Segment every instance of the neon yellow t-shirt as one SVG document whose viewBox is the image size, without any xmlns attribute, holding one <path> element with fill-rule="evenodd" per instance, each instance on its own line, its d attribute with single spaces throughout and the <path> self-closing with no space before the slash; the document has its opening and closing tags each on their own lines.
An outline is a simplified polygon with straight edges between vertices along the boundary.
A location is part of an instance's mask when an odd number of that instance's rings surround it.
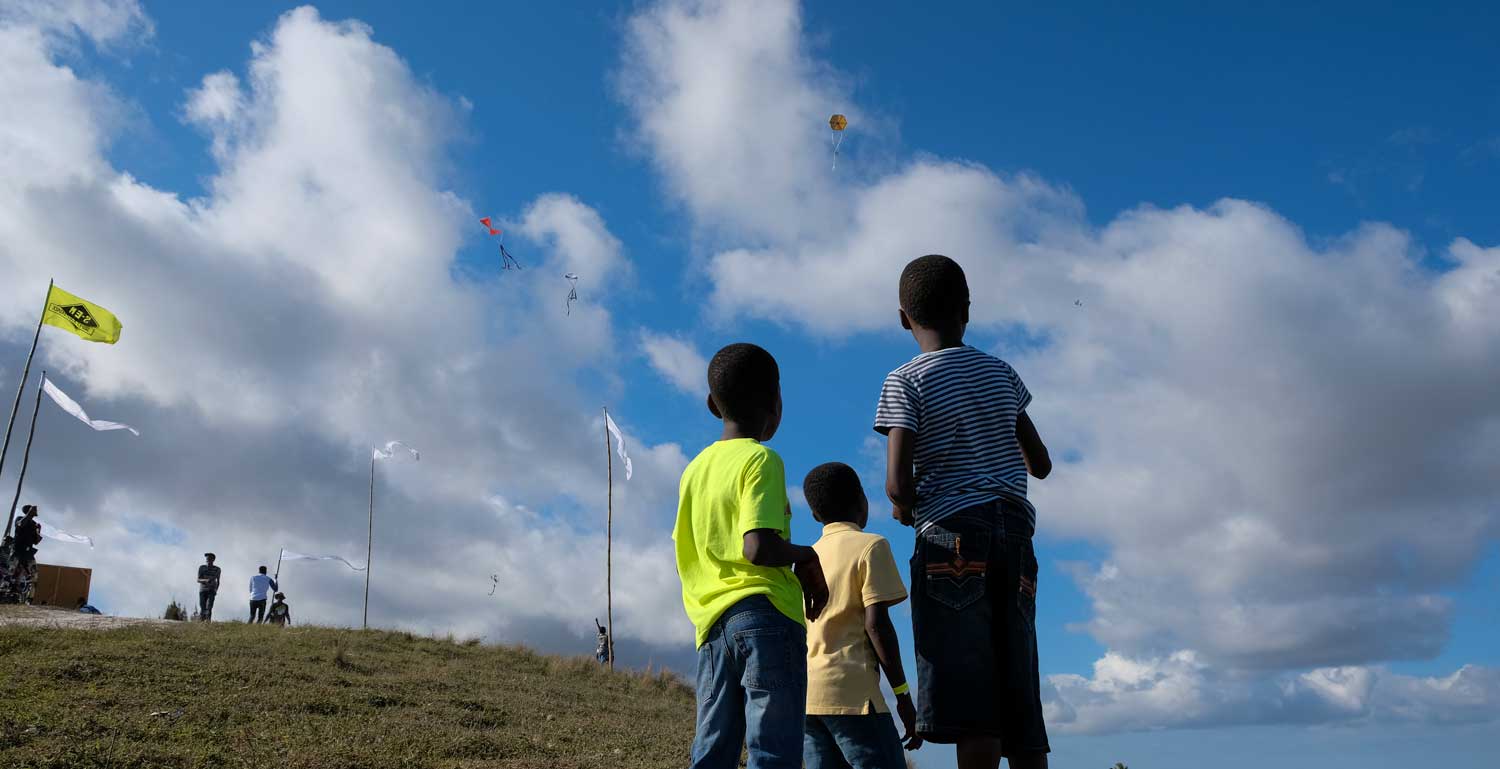
<svg viewBox="0 0 1500 769">
<path fill-rule="evenodd" d="M 786 493 L 784 464 L 778 454 L 751 438 L 718 441 L 702 451 L 685 469 L 679 486 L 679 508 L 673 534 L 676 559 L 686 613 L 696 628 L 696 645 L 701 647 L 714 623 L 730 606 L 751 595 L 766 595 L 775 607 L 789 617 L 805 625 L 801 587 L 791 568 L 755 566 L 743 557 L 743 534 L 756 529 L 773 529 L 790 541 L 790 508 Z"/>
</svg>

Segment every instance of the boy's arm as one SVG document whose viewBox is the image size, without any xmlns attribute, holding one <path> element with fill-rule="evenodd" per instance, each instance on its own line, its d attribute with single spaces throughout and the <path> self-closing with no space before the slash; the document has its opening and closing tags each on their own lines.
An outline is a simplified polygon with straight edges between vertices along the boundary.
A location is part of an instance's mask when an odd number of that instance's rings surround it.
<svg viewBox="0 0 1500 769">
<path fill-rule="evenodd" d="M 752 565 L 771 567 L 782 567 L 795 566 L 810 560 L 817 561 L 816 551 L 812 547 L 792 544 L 783 539 L 778 531 L 771 529 L 756 529 L 743 534 L 743 555 Z"/>
<path fill-rule="evenodd" d="M 899 603 L 899 600 L 872 604 L 865 607 L 865 629 L 888 682 L 893 690 L 901 688 L 907 681 L 900 655 L 899 641 L 888 613 L 888 606 Z M 915 735 L 915 709 L 909 689 L 897 695 L 897 712 L 906 733 L 900 738 L 908 750 L 914 750 L 922 744 L 922 740 Z"/>
<path fill-rule="evenodd" d="M 892 427 L 888 433 L 886 493 L 893 505 L 892 517 L 904 525 L 913 525 L 913 512 L 916 502 L 916 492 L 913 471 L 913 455 L 916 435 L 912 430 L 900 427 Z"/>
<path fill-rule="evenodd" d="M 1018 413 L 1016 427 L 1016 434 L 1028 472 L 1037 479 L 1044 479 L 1051 473 L 1052 465 L 1048 451 L 1027 413 L 1023 410 Z"/>
<path fill-rule="evenodd" d="M 743 554 L 747 561 L 757 566 L 778 567 L 792 566 L 803 590 L 805 616 L 809 620 L 815 620 L 820 616 L 828 601 L 828 589 L 816 551 L 812 547 L 792 544 L 783 539 L 778 531 L 771 529 L 755 529 L 745 533 L 743 539 Z"/>
</svg>

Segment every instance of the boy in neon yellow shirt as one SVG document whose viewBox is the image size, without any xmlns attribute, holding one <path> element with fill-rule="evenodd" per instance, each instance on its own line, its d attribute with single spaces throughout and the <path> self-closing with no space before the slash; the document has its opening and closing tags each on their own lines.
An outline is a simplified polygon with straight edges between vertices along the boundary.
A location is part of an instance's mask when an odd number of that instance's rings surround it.
<svg viewBox="0 0 1500 769">
<path fill-rule="evenodd" d="M 744 343 L 728 345 L 715 355 L 708 368 L 708 409 L 723 422 L 722 439 L 702 451 L 687 467 L 680 481 L 679 508 L 673 538 L 685 609 L 695 628 L 698 653 L 696 735 L 692 750 L 693 769 L 714 769 L 737 766 L 742 745 L 748 747 L 750 769 L 800 769 L 807 678 L 805 621 L 817 618 L 828 598 L 816 552 L 810 547 L 790 544 L 790 513 L 782 459 L 761 442 L 771 440 L 779 427 L 782 409 L 778 367 L 773 357 L 761 347 Z"/>
</svg>

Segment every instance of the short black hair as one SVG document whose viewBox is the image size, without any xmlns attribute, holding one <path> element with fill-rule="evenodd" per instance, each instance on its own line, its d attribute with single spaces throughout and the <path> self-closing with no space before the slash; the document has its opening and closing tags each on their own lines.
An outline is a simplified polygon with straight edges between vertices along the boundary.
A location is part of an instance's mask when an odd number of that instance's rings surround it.
<svg viewBox="0 0 1500 769">
<path fill-rule="evenodd" d="M 913 323 L 928 328 L 940 328 L 959 323 L 962 311 L 968 306 L 970 295 L 965 275 L 959 263 L 946 256 L 931 254 L 912 260 L 902 271 L 899 287 L 899 303 Z"/>
<path fill-rule="evenodd" d="M 267 566 L 263 565 L 262 565 L 260 566 L 259 567 L 259 573 L 264 574 L 268 571 Z"/>
<path fill-rule="evenodd" d="M 749 343 L 735 343 L 724 347 L 715 354 L 708 366 L 707 379 L 710 395 L 724 419 L 745 419 L 753 417 L 757 412 L 771 410 L 779 385 L 779 368 L 773 356 L 763 348 Z"/>
<path fill-rule="evenodd" d="M 862 484 L 856 472 L 848 465 L 838 462 L 828 462 L 813 468 L 806 476 L 803 482 L 804 497 L 817 520 L 824 522 L 847 520 L 857 514 L 859 501 L 863 494 Z"/>
</svg>

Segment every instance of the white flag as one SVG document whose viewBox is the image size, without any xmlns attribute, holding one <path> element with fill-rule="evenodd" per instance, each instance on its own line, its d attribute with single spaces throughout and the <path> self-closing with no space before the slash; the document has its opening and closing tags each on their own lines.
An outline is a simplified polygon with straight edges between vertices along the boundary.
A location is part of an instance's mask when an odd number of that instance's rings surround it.
<svg viewBox="0 0 1500 769">
<path fill-rule="evenodd" d="M 281 557 L 282 561 L 301 560 L 328 561 L 335 561 L 342 562 L 352 570 L 357 571 L 363 571 L 366 567 L 357 567 L 342 557 L 334 555 L 317 555 L 305 554 L 287 550 L 283 550 Z"/>
<path fill-rule="evenodd" d="M 41 533 L 44 539 L 65 543 L 76 544 L 83 544 L 93 548 L 94 543 L 91 537 L 71 534 L 56 528 L 44 522 L 39 518 L 35 519 L 41 528 Z"/>
<path fill-rule="evenodd" d="M 630 480 L 633 473 L 633 467 L 632 462 L 625 450 L 623 439 L 621 432 L 608 413 L 606 411 L 606 425 L 608 432 L 616 439 L 616 449 L 617 453 L 624 463 L 626 481 Z"/>
<path fill-rule="evenodd" d="M 43 389 L 58 406 L 96 431 L 127 430 L 137 436 L 141 435 L 136 429 L 125 424 L 103 420 L 92 420 L 81 406 L 58 388 L 49 379 L 43 378 Z"/>
<path fill-rule="evenodd" d="M 417 450 L 399 441 L 390 441 L 386 443 L 384 448 L 376 447 L 372 448 L 372 459 L 391 459 L 397 446 L 405 449 L 412 455 L 415 460 L 419 460 L 420 456 Z"/>
</svg>

